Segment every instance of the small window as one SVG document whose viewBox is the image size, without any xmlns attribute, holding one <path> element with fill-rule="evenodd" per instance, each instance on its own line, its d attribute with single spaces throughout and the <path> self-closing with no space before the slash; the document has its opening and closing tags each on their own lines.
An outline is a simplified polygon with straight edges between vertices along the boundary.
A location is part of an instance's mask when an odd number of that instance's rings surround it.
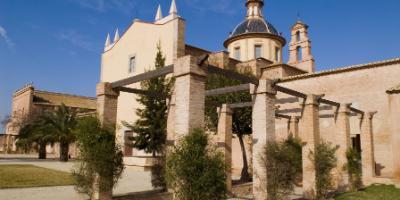
<svg viewBox="0 0 400 200">
<path fill-rule="evenodd" d="M 129 67 L 128 72 L 131 73 L 135 71 L 136 65 L 136 56 L 134 56 L 130 58 Z"/>
<path fill-rule="evenodd" d="M 241 58 L 241 54 L 240 47 L 235 47 L 234 52 L 234 58 L 238 60 L 242 59 Z"/>
<path fill-rule="evenodd" d="M 260 45 L 255 45 L 255 57 L 256 59 L 262 57 L 262 46 Z"/>
<path fill-rule="evenodd" d="M 296 40 L 299 41 L 301 40 L 300 31 L 297 31 L 296 34 Z"/>
<path fill-rule="evenodd" d="M 279 47 L 275 47 L 275 61 L 278 62 L 280 61 L 280 48 Z"/>
<path fill-rule="evenodd" d="M 298 46 L 296 50 L 297 50 L 297 61 L 302 61 L 302 47 Z"/>
</svg>

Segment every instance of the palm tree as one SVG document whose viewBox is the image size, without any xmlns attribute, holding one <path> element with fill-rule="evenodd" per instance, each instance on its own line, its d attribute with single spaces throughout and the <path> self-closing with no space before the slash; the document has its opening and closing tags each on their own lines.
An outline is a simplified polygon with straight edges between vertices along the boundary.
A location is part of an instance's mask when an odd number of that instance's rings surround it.
<svg viewBox="0 0 400 200">
<path fill-rule="evenodd" d="M 60 144 L 60 161 L 68 162 L 69 156 L 69 144 L 75 141 L 76 139 L 75 135 L 74 130 L 77 124 L 77 114 L 75 110 L 66 106 L 65 104 L 60 105 L 62 106 L 58 106 L 56 110 L 52 112 L 46 112 L 43 118 L 45 123 L 49 130 L 53 135 L 54 141 L 59 142 Z"/>
<path fill-rule="evenodd" d="M 53 135 L 48 130 L 48 126 L 46 125 L 41 117 L 39 117 L 39 118 L 24 126 L 20 129 L 19 134 L 17 137 L 18 141 L 17 142 L 19 145 L 29 149 L 33 144 L 37 144 L 39 148 L 39 154 L 38 158 L 41 159 L 46 159 L 46 145 L 53 142 Z"/>
</svg>

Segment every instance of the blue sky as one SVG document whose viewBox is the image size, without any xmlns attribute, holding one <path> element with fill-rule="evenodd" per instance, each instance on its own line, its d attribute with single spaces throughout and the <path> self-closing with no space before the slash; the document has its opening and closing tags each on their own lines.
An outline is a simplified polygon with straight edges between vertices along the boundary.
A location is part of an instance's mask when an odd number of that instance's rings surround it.
<svg viewBox="0 0 400 200">
<path fill-rule="evenodd" d="M 170 0 L 0 0 L 0 119 L 10 112 L 12 92 L 27 83 L 32 81 L 37 89 L 91 96 L 95 96 L 95 86 L 99 78 L 100 56 L 107 32 L 113 33 L 117 27 L 122 33 L 135 17 L 152 22 L 158 4 L 162 5 L 164 15 L 168 12 Z M 400 57 L 400 1 L 396 0 L 266 0 L 264 11 L 266 17 L 289 41 L 289 29 L 295 22 L 299 12 L 302 20 L 310 26 L 309 34 L 312 41 L 312 50 L 319 70 L 392 58 Z M 179 14 L 186 19 L 187 25 L 186 31 L 187 43 L 215 51 L 223 49 L 222 44 L 230 31 L 245 17 L 244 0 L 177 0 Z"/>
</svg>

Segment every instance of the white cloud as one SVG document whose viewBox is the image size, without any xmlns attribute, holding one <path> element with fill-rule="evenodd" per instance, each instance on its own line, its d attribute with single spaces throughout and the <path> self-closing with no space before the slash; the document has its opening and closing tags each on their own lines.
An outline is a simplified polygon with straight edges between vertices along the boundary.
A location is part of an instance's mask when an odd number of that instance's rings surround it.
<svg viewBox="0 0 400 200">
<path fill-rule="evenodd" d="M 0 38 L 2 38 L 5 42 L 9 48 L 13 48 L 15 45 L 11 39 L 9 37 L 5 28 L 1 26 L 0 27 Z"/>
<path fill-rule="evenodd" d="M 76 47 L 89 51 L 94 52 L 98 52 L 98 50 L 88 37 L 82 34 L 75 30 L 67 30 L 56 35 L 56 39 L 57 38 L 62 41 L 65 41 Z"/>
<path fill-rule="evenodd" d="M 127 15 L 132 14 L 136 6 L 137 2 L 132 0 L 71 0 L 71 1 L 76 3 L 82 7 L 83 8 L 91 9 L 100 12 L 115 11 L 120 12 Z"/>
</svg>

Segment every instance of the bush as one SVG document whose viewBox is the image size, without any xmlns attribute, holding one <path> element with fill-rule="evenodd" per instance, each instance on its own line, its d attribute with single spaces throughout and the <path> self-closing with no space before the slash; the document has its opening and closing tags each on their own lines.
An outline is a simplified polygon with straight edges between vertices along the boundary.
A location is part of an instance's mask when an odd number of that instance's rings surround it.
<svg viewBox="0 0 400 200">
<path fill-rule="evenodd" d="M 350 182 L 352 190 L 357 190 L 362 187 L 362 171 L 361 154 L 357 150 L 353 148 L 349 148 L 346 153 L 347 162 L 347 166 L 346 167 L 350 177 Z"/>
<path fill-rule="evenodd" d="M 297 182 L 302 173 L 302 145 L 300 141 L 291 137 L 283 142 L 271 142 L 266 145 L 265 150 L 265 154 L 260 157 L 263 162 L 264 170 L 267 170 L 268 181 L 267 182 L 268 199 L 275 200 L 280 200 L 287 199 L 289 195 L 293 192 L 295 183 Z"/>
<path fill-rule="evenodd" d="M 85 193 L 90 197 L 95 193 L 93 185 L 95 184 L 99 184 L 99 191 L 109 191 L 115 186 L 124 169 L 123 162 L 123 155 L 120 147 L 116 144 L 114 132 L 112 128 L 103 128 L 97 118 L 91 117 L 87 117 L 80 119 L 76 130 L 77 142 L 80 151 L 79 153 L 79 157 L 81 161 L 74 169 L 73 174 L 77 181 L 76 190 L 81 193 Z"/>
<path fill-rule="evenodd" d="M 221 153 L 213 148 L 210 148 L 208 135 L 202 130 L 192 130 L 190 134 L 182 138 L 174 149 L 170 153 L 167 159 L 166 178 L 168 186 L 173 190 L 176 198 L 182 200 L 215 200 L 226 199 L 226 194 L 227 192 L 225 182 L 226 176 L 225 171 L 226 167 Z"/>
<path fill-rule="evenodd" d="M 316 191 L 317 199 L 326 199 L 329 197 L 329 193 L 333 188 L 333 177 L 331 171 L 335 168 L 337 163 L 337 159 L 335 153 L 338 148 L 337 146 L 334 146 L 330 143 L 322 142 L 316 146 L 316 152 L 311 152 L 310 156 L 314 163 L 316 172 Z"/>
</svg>

